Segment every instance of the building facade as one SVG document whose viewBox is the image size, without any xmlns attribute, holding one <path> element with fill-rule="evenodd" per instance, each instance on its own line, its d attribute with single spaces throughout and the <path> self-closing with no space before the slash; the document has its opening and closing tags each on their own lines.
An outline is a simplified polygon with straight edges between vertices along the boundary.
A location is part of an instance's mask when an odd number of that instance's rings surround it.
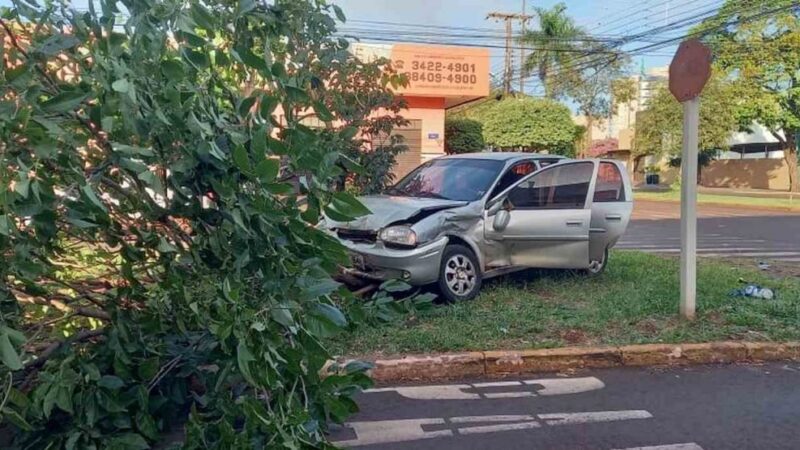
<svg viewBox="0 0 800 450">
<path fill-rule="evenodd" d="M 404 175 L 421 163 L 445 154 L 444 132 L 445 112 L 449 108 L 488 96 L 490 91 L 489 74 L 489 49 L 428 45 L 353 43 L 350 51 L 362 60 L 369 61 L 381 58 L 390 60 L 393 68 L 407 77 L 408 85 L 395 91 L 404 98 L 408 108 L 400 113 L 409 123 L 406 127 L 395 129 L 395 133 L 403 136 L 407 151 L 398 156 L 395 174 L 399 177 Z"/>
</svg>

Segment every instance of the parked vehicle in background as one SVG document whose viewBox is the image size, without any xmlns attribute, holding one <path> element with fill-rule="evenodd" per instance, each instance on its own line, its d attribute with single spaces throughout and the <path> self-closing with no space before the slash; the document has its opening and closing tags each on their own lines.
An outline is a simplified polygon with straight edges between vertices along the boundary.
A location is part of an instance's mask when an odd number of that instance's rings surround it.
<svg viewBox="0 0 800 450">
<path fill-rule="evenodd" d="M 398 278 L 417 286 L 437 283 L 442 295 L 448 301 L 468 300 L 476 296 L 484 279 L 526 268 L 580 269 L 589 274 L 601 274 L 608 262 L 608 251 L 625 232 L 632 209 L 632 189 L 627 174 L 620 162 L 608 160 L 570 160 L 550 155 L 515 153 L 478 153 L 443 157 L 422 164 L 384 194 L 359 198 L 373 213 L 347 223 L 325 219 L 323 225 L 350 250 L 353 268 L 347 270 L 349 274 L 374 280 Z"/>
</svg>

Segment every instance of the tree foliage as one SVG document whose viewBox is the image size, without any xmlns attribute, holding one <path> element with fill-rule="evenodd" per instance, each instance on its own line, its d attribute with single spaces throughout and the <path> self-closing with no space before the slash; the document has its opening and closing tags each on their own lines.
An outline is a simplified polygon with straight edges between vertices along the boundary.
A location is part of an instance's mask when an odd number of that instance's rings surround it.
<svg viewBox="0 0 800 450">
<path fill-rule="evenodd" d="M 570 156 L 574 155 L 574 143 L 577 131 L 569 110 L 566 106 L 552 100 L 523 97 L 506 99 L 496 103 L 489 109 L 481 119 L 486 143 L 496 148 L 511 149 L 521 148 L 525 151 L 546 151 L 550 153 Z"/>
<path fill-rule="evenodd" d="M 368 122 L 371 109 L 378 106 L 390 111 L 398 107 L 389 89 L 403 79 L 349 56 L 346 41 L 333 37 L 336 16 L 343 21 L 342 11 L 321 0 L 278 0 L 271 2 L 101 0 L 82 12 L 55 3 L 18 3 L 1 14 L 6 37 L 1 79 L 4 95 L 0 102 L 0 329 L 0 445 L 4 448 L 149 448 L 168 430 L 185 426 L 185 448 L 301 448 L 325 446 L 323 433 L 327 420 L 341 421 L 357 408 L 349 395 L 369 382 L 358 362 L 322 379 L 323 366 L 330 358 L 324 342 L 349 325 L 342 307 L 348 296 L 330 276 L 347 257 L 338 242 L 314 227 L 321 211 L 340 220 L 368 213 L 351 195 L 331 190 L 346 170 L 361 170 L 348 154 L 362 145 L 357 126 L 384 132 L 394 121 Z M 367 316 L 371 304 L 351 308 L 352 319 Z M 312 127 L 307 116 L 311 110 L 320 123 Z"/>
<path fill-rule="evenodd" d="M 660 86 L 651 99 L 646 110 L 637 122 L 633 154 L 637 156 L 651 155 L 675 158 L 680 156 L 682 148 L 683 110 L 682 106 L 670 93 L 666 86 Z M 728 148 L 728 142 L 732 134 L 738 130 L 735 112 L 738 102 L 736 87 L 715 75 L 710 80 L 700 96 L 700 113 L 698 149 L 702 152 L 711 153 Z M 710 158 L 704 157 L 703 161 L 710 162 Z"/>
<path fill-rule="evenodd" d="M 547 98 L 555 98 L 557 94 L 551 81 L 551 76 L 560 77 L 578 67 L 574 59 L 576 53 L 580 51 L 581 44 L 580 40 L 587 37 L 587 33 L 574 23 L 573 19 L 566 14 L 566 4 L 558 3 L 549 9 L 539 7 L 535 8 L 539 27 L 526 32 L 520 39 L 521 44 L 532 48 L 531 52 L 526 58 L 523 65 L 523 71 L 525 76 L 535 73 L 544 87 Z"/>
<path fill-rule="evenodd" d="M 792 0 L 727 0 L 715 16 L 705 21 L 695 32 L 706 32 L 705 39 L 712 49 L 718 69 L 738 85 L 740 101 L 736 110 L 736 116 L 741 127 L 748 127 L 755 121 L 767 127 L 775 138 L 781 142 L 788 167 L 791 189 L 796 192 L 800 191 L 800 184 L 798 180 L 797 137 L 800 132 L 800 7 Z"/>
<path fill-rule="evenodd" d="M 477 152 L 484 150 L 485 146 L 485 142 L 483 136 L 483 126 L 479 121 L 465 118 L 448 118 L 445 122 L 445 151 L 449 154 L 455 154 Z"/>
</svg>

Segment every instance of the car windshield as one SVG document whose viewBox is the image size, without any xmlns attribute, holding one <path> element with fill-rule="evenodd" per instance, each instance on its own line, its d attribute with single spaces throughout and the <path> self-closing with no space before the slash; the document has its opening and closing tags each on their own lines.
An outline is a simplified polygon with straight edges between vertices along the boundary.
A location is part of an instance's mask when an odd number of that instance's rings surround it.
<svg viewBox="0 0 800 450">
<path fill-rule="evenodd" d="M 462 201 L 473 201 L 482 197 L 491 186 L 504 165 L 503 161 L 484 159 L 448 158 L 432 160 L 420 166 L 406 176 L 393 187 L 386 192 L 390 195 L 412 197 L 433 198 Z"/>
</svg>

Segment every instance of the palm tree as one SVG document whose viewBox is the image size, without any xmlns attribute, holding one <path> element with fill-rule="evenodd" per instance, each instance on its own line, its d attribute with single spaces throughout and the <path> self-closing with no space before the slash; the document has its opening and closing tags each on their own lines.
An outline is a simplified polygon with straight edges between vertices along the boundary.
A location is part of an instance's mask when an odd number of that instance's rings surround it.
<svg viewBox="0 0 800 450">
<path fill-rule="evenodd" d="M 573 19 L 565 14 L 566 7 L 565 3 L 559 3 L 550 9 L 542 8 L 536 8 L 539 25 L 538 29 L 526 32 L 520 39 L 521 44 L 533 49 L 523 63 L 523 77 L 535 72 L 545 88 L 546 96 L 551 98 L 556 95 L 549 77 L 555 73 L 569 70 L 574 64 L 574 54 L 582 48 L 580 40 L 586 36 L 586 32 L 574 23 Z"/>
</svg>

